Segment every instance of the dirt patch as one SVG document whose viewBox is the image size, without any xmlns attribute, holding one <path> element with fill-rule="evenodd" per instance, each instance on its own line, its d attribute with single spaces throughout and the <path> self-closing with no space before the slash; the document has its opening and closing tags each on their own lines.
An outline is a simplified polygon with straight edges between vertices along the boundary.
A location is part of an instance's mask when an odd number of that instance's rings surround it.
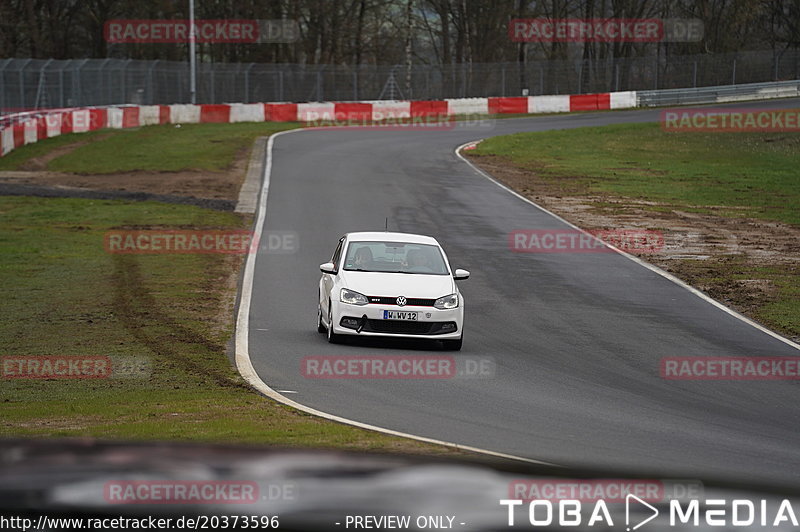
<svg viewBox="0 0 800 532">
<path fill-rule="evenodd" d="M 24 171 L 45 171 L 49 162 L 57 158 L 72 152 L 76 149 L 90 143 L 108 138 L 111 134 L 101 134 L 89 139 L 77 141 L 55 148 L 40 156 L 31 158 L 20 165 L 19 170 Z"/>
<path fill-rule="evenodd" d="M 501 157 L 468 155 L 469 159 L 495 178 L 549 210 L 584 229 L 639 229 L 660 231 L 664 238 L 664 246 L 655 253 L 632 253 L 678 277 L 751 318 L 758 319 L 758 310 L 777 299 L 777 288 L 771 280 L 762 278 L 738 279 L 742 274 L 760 267 L 778 268 L 790 274 L 800 268 L 800 228 L 780 223 L 743 217 L 732 218 L 716 213 L 722 211 L 730 213 L 736 208 L 716 206 L 703 206 L 704 213 L 689 212 L 685 206 L 589 193 L 581 179 L 545 179 L 533 169 L 522 168 Z"/>
<path fill-rule="evenodd" d="M 141 192 L 150 194 L 180 196 L 208 199 L 236 201 L 242 183 L 245 177 L 249 159 L 250 147 L 244 148 L 238 152 L 232 165 L 224 171 L 132 172 L 109 174 L 87 175 L 45 171 L 47 162 L 91 141 L 86 141 L 68 145 L 54 150 L 41 157 L 26 161 L 24 170 L 0 172 L 0 184 L 33 185 L 52 187 L 69 187 L 93 190 L 128 192 Z M 91 140 L 100 140 L 100 136 Z"/>
</svg>

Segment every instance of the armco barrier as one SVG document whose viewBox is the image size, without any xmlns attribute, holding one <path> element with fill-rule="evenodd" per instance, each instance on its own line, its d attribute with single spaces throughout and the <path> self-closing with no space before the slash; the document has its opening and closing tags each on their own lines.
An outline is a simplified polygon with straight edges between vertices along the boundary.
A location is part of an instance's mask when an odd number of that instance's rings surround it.
<svg viewBox="0 0 800 532">
<path fill-rule="evenodd" d="M 793 97 L 800 96 L 800 79 L 774 82 L 716 86 L 706 87 L 640 91 L 636 92 L 637 106 L 641 107 L 654 106 L 668 106 L 721 103 L 739 101 Z"/>
<path fill-rule="evenodd" d="M 758 99 L 800 96 L 800 81 L 657 91 L 632 91 L 575 95 L 551 95 L 524 97 L 473 98 L 424 101 L 393 101 L 227 104 L 122 105 L 118 106 L 30 111 L 0 117 L 0 156 L 5 155 L 17 147 L 61 134 L 90 131 L 102 128 L 125 128 L 172 123 L 281 122 L 312 122 L 320 120 L 355 121 L 359 122 L 403 119 L 432 116 L 543 113 L 553 113 L 633 108 L 639 106 L 682 103 L 714 103 L 747 99 Z"/>
</svg>

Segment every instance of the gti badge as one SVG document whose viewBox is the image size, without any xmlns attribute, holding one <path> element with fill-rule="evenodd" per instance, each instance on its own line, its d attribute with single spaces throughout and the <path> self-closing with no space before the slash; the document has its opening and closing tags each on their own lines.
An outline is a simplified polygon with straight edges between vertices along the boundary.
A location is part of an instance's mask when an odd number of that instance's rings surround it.
<svg viewBox="0 0 800 532">
<path fill-rule="evenodd" d="M 405 296 L 399 296 L 398 298 L 397 296 L 396 302 L 398 306 L 405 306 L 407 302 L 407 300 Z"/>
</svg>

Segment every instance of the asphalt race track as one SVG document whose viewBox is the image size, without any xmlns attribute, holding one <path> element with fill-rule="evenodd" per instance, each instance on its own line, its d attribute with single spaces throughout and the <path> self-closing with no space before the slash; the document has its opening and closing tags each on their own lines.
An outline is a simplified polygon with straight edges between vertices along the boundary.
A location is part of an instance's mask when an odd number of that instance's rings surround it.
<svg viewBox="0 0 800 532">
<path fill-rule="evenodd" d="M 249 353 L 261 380 L 298 403 L 332 414 L 389 429 L 561 465 L 654 472 L 677 478 L 714 478 L 795 483 L 800 479 L 800 389 L 792 381 L 668 381 L 659 376 L 660 359 L 671 356 L 733 356 L 800 355 L 797 349 L 740 320 L 657 273 L 617 253 L 514 253 L 508 249 L 508 232 L 519 229 L 567 228 L 562 222 L 499 187 L 458 158 L 453 149 L 467 141 L 509 133 L 658 120 L 659 109 L 499 120 L 488 126 L 473 124 L 448 131 L 309 130 L 275 138 L 264 231 L 294 231 L 300 244 L 296 253 L 259 253 L 255 265 L 249 325 Z M 329 260 L 339 236 L 348 231 L 381 230 L 388 215 L 391 230 L 434 235 L 448 252 L 452 266 L 470 270 L 473 276 L 459 285 L 466 299 L 465 345 L 457 357 L 491 357 L 496 363 L 495 377 L 475 379 L 403 380 L 305 379 L 300 372 L 301 358 L 311 355 L 448 355 L 427 344 L 356 342 L 330 346 L 316 328 L 318 265 Z M 741 105 L 737 107 L 788 108 L 799 105 L 797 99 Z"/>
</svg>

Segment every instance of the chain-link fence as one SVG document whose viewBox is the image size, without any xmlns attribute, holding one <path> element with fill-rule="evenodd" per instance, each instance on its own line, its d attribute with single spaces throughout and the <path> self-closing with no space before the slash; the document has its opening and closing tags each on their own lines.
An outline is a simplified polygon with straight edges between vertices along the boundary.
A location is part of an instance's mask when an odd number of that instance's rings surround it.
<svg viewBox="0 0 800 532">
<path fill-rule="evenodd" d="M 198 63 L 196 103 L 336 101 L 398 99 L 431 99 L 525 95 L 586 93 L 627 90 L 648 90 L 761 82 L 800 78 L 800 51 L 788 50 L 780 54 L 764 51 L 731 54 L 683 56 L 659 56 L 625 59 L 534 61 L 526 63 L 463 64 L 442 66 L 414 65 L 410 71 L 403 66 L 357 66 L 233 63 Z M 120 104 L 157 104 L 188 103 L 190 99 L 189 67 L 185 62 L 105 59 L 60 60 L 0 59 L 0 109 L 4 112 L 43 108 Z"/>
</svg>

